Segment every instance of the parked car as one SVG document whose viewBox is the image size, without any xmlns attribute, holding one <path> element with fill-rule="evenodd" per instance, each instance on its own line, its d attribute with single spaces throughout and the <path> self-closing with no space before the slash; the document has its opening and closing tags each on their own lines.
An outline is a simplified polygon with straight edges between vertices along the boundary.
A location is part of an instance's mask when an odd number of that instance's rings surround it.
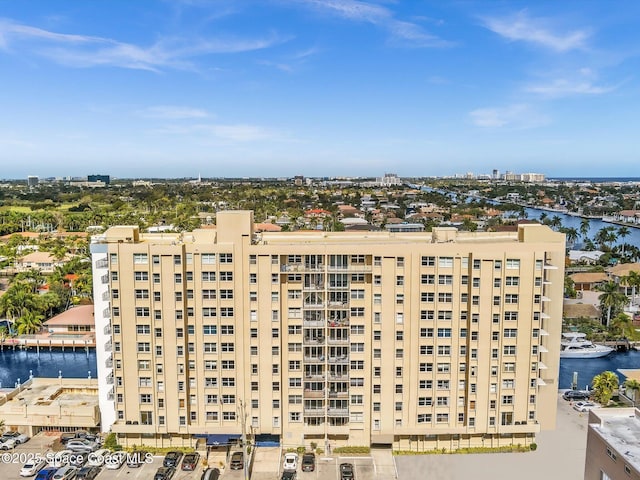
<svg viewBox="0 0 640 480">
<path fill-rule="evenodd" d="M 571 401 L 582 400 L 586 400 L 590 397 L 590 392 L 583 390 L 566 390 L 562 396 L 564 400 Z"/>
<path fill-rule="evenodd" d="M 297 463 L 298 457 L 297 453 L 289 452 L 284 454 L 283 467 L 283 471 L 296 471 L 297 469 Z"/>
<path fill-rule="evenodd" d="M 122 467 L 126 460 L 126 453 L 122 452 L 112 452 L 105 457 L 105 468 L 111 470 L 116 470 Z"/>
<path fill-rule="evenodd" d="M 89 454 L 86 466 L 100 466 L 104 465 L 106 457 L 111 455 L 111 451 L 107 449 L 100 449 L 96 451 Z"/>
<path fill-rule="evenodd" d="M 50 467 L 58 469 L 66 465 L 67 465 L 70 455 L 72 455 L 75 453 L 70 450 L 65 450 L 67 449 L 57 452 L 56 452 L 50 463 Z"/>
<path fill-rule="evenodd" d="M 352 480 L 355 478 L 354 473 L 354 468 L 353 464 L 349 463 L 343 463 L 341 464 L 340 465 L 340 469 L 341 475 L 340 480 Z"/>
<path fill-rule="evenodd" d="M 79 470 L 76 476 L 76 480 L 94 480 L 99 473 L 100 473 L 101 469 L 100 467 L 92 466 L 85 466 Z"/>
<path fill-rule="evenodd" d="M 232 455 L 230 463 L 230 467 L 232 470 L 236 470 L 243 469 L 244 465 L 244 461 L 243 452 L 234 452 Z"/>
<path fill-rule="evenodd" d="M 170 480 L 173 476 L 175 472 L 175 467 L 171 466 L 169 467 L 159 467 L 156 472 L 154 476 L 154 480 Z"/>
<path fill-rule="evenodd" d="M 127 467 L 132 468 L 137 468 L 141 466 L 146 462 L 147 452 L 145 451 L 133 451 L 127 455 L 127 461 L 126 459 Z"/>
<path fill-rule="evenodd" d="M 36 474 L 46 466 L 46 461 L 42 458 L 35 458 L 30 460 L 25 463 L 20 471 L 20 476 L 27 477 L 35 476 Z"/>
<path fill-rule="evenodd" d="M 574 409 L 580 412 L 586 412 L 597 406 L 595 403 L 587 401 L 578 401 L 573 407 Z"/>
<path fill-rule="evenodd" d="M 0 450 L 10 450 L 15 448 L 18 444 L 18 443 L 15 438 L 8 438 L 6 439 L 0 443 Z"/>
<path fill-rule="evenodd" d="M 290 471 L 285 471 L 282 473 L 281 480 L 297 480 L 297 473 L 298 472 L 289 470 Z"/>
<path fill-rule="evenodd" d="M 165 456 L 163 462 L 163 467 L 172 467 L 177 468 L 183 455 L 183 453 L 179 451 L 169 451 Z"/>
<path fill-rule="evenodd" d="M 218 480 L 220 476 L 220 470 L 217 468 L 207 468 L 203 473 L 200 480 Z"/>
<path fill-rule="evenodd" d="M 302 458 L 301 467 L 302 471 L 308 472 L 310 471 L 314 471 L 315 469 L 315 465 L 316 461 L 315 458 L 315 454 L 310 452 L 308 452 L 303 454 Z"/>
<path fill-rule="evenodd" d="M 14 440 L 16 444 L 20 444 L 24 443 L 28 441 L 30 437 L 28 435 L 19 433 L 19 432 L 14 431 L 10 431 L 2 434 L 1 438 L 0 436 L 0 441 L 4 441 L 9 439 L 13 439 Z"/>
<path fill-rule="evenodd" d="M 69 456 L 69 465 L 74 466 L 79 469 L 83 467 L 86 463 L 87 462 L 89 453 L 85 452 L 75 452 Z"/>
<path fill-rule="evenodd" d="M 77 474 L 77 468 L 73 466 L 65 466 L 58 469 L 55 473 L 52 478 L 54 480 L 71 480 L 75 478 Z"/>
<path fill-rule="evenodd" d="M 52 480 L 54 475 L 57 470 L 57 468 L 48 468 L 41 470 L 37 475 L 34 480 Z"/>
<path fill-rule="evenodd" d="M 66 444 L 69 440 L 77 438 L 74 432 L 63 432 L 60 437 L 60 441 L 62 445 L 66 445 Z"/>
<path fill-rule="evenodd" d="M 68 441 L 65 446 L 65 448 L 74 452 L 84 452 L 89 453 L 98 450 L 99 446 L 97 443 L 89 441 L 84 439 L 77 438 Z"/>
<path fill-rule="evenodd" d="M 182 463 L 181 469 L 184 471 L 194 471 L 200 458 L 200 454 L 196 452 L 193 453 L 190 453 L 184 456 Z"/>
</svg>

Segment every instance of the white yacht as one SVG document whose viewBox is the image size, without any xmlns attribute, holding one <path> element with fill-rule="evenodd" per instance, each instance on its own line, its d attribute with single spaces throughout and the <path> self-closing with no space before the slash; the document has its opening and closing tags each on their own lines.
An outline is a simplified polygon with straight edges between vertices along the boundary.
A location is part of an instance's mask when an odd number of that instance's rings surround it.
<svg viewBox="0 0 640 480">
<path fill-rule="evenodd" d="M 560 358 L 582 358 L 586 359 L 604 357 L 614 351 L 614 348 L 605 345 L 595 344 L 585 338 L 587 334 L 575 332 L 569 332 L 567 333 L 562 333 Z"/>
</svg>

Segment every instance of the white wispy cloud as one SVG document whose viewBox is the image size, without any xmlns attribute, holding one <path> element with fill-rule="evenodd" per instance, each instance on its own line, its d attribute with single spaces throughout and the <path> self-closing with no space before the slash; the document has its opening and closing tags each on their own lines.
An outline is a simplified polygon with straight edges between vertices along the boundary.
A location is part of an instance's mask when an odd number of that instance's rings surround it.
<svg viewBox="0 0 640 480">
<path fill-rule="evenodd" d="M 418 24 L 397 19 L 393 11 L 381 5 L 369 3 L 357 0 L 293 0 L 294 2 L 353 21 L 369 23 L 387 30 L 396 41 L 402 41 L 408 45 L 424 47 L 443 47 L 450 46 L 453 44 L 427 32 Z"/>
<path fill-rule="evenodd" d="M 528 104 L 513 104 L 503 107 L 498 107 L 482 108 L 474 110 L 469 113 L 470 118 L 473 124 L 479 127 L 488 128 L 497 128 L 508 127 L 516 129 L 524 129 L 538 127 L 549 123 L 549 119 L 545 115 L 541 114 Z"/>
<path fill-rule="evenodd" d="M 191 60 L 197 57 L 212 54 L 235 53 L 265 49 L 289 40 L 273 33 L 261 38 L 248 39 L 238 38 L 163 38 L 146 47 L 102 37 L 54 32 L 27 25 L 23 25 L 7 19 L 0 19 L 0 47 L 6 51 L 18 50 L 39 55 L 61 64 L 81 68 L 100 66 L 112 66 L 124 68 L 160 71 L 167 68 L 180 69 L 193 69 Z"/>
<path fill-rule="evenodd" d="M 512 16 L 499 18 L 497 17 L 484 17 L 482 20 L 485 27 L 497 34 L 511 41 L 521 41 L 540 45 L 559 52 L 564 52 L 572 50 L 584 48 L 590 35 L 589 31 L 584 29 L 561 32 L 556 32 L 552 30 L 551 22 L 547 19 L 537 18 L 530 17 L 526 11 L 522 11 Z"/>
<path fill-rule="evenodd" d="M 137 115 L 147 118 L 168 119 L 187 119 L 202 118 L 210 116 L 209 113 L 203 110 L 190 107 L 180 106 L 160 105 L 162 106 L 156 106 L 150 107 L 137 111 Z"/>
<path fill-rule="evenodd" d="M 617 88 L 617 86 L 599 86 L 587 80 L 579 80 L 577 81 L 560 78 L 544 84 L 529 85 L 525 87 L 525 91 L 548 97 L 560 97 L 576 95 L 599 95 L 611 92 Z"/>
</svg>

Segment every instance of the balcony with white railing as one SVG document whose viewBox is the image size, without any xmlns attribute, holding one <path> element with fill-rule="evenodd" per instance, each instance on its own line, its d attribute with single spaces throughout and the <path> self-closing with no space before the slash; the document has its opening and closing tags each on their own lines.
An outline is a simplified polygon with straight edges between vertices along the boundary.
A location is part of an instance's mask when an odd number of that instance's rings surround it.
<svg viewBox="0 0 640 480">
<path fill-rule="evenodd" d="M 324 363 L 325 358 L 324 355 L 318 355 L 316 356 L 304 356 L 304 362 L 307 363 Z"/>
<path fill-rule="evenodd" d="M 107 352 L 111 352 L 113 347 L 111 341 L 107 341 L 104 345 L 104 350 Z"/>
<path fill-rule="evenodd" d="M 105 359 L 105 367 L 109 369 L 113 368 L 113 359 L 111 355 Z"/>
<path fill-rule="evenodd" d="M 305 408 L 304 411 L 304 415 L 307 416 L 324 416 L 325 414 L 325 409 L 323 408 Z"/>
<path fill-rule="evenodd" d="M 111 317 L 111 310 L 108 306 L 108 308 L 103 309 L 103 318 L 107 319 Z"/>
<path fill-rule="evenodd" d="M 111 327 L 110 325 L 106 325 L 103 330 L 104 334 L 107 335 L 111 335 Z"/>
<path fill-rule="evenodd" d="M 105 274 L 100 277 L 101 278 L 101 282 L 104 286 L 104 284 L 109 284 L 109 275 L 107 274 Z"/>
<path fill-rule="evenodd" d="M 328 416 L 333 417 L 347 417 L 349 416 L 349 412 L 348 408 L 330 408 L 332 407 L 328 408 Z"/>
<path fill-rule="evenodd" d="M 107 292 L 103 292 L 101 297 L 103 301 L 110 301 L 111 295 L 109 291 L 105 291 Z"/>
</svg>

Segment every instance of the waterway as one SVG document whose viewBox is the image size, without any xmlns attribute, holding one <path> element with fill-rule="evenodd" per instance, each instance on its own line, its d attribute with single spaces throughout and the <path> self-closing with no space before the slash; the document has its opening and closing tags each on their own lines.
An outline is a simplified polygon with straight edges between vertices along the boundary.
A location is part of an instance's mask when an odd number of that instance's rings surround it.
<svg viewBox="0 0 640 480">
<path fill-rule="evenodd" d="M 91 375 L 94 379 L 97 374 L 96 349 L 89 349 L 87 353 L 83 348 L 75 351 L 56 349 L 50 350 L 41 347 L 39 355 L 35 350 L 14 350 L 5 346 L 4 350 L 0 351 L 0 388 L 10 388 L 15 386 L 19 379 L 21 383 L 29 379 L 30 374 L 36 377 L 57 377 L 61 374 L 63 378 L 86 378 Z"/>
<path fill-rule="evenodd" d="M 580 238 L 576 243 L 575 248 L 579 248 L 583 239 L 580 233 L 580 228 L 583 218 L 553 211 L 530 208 L 524 208 L 528 219 L 535 220 L 539 219 L 544 213 L 549 220 L 557 215 L 560 219 L 563 227 L 570 228 L 575 228 L 579 233 Z M 612 227 L 619 228 L 620 225 L 603 221 L 598 219 L 589 219 L 589 230 L 587 236 L 592 240 L 601 228 Z M 619 238 L 614 244 L 626 243 L 640 248 L 640 228 L 632 227 L 628 227 L 629 235 L 623 238 Z"/>
<path fill-rule="evenodd" d="M 614 352 L 605 357 L 593 359 L 560 359 L 558 389 L 567 389 L 572 387 L 573 372 L 577 372 L 578 376 L 577 382 L 579 388 L 585 388 L 586 385 L 591 385 L 593 377 L 605 371 L 611 371 L 617 374 L 620 382 L 624 381 L 624 377 L 616 370 L 621 369 L 635 369 L 640 368 L 640 351 L 632 350 L 625 352 Z"/>
</svg>

